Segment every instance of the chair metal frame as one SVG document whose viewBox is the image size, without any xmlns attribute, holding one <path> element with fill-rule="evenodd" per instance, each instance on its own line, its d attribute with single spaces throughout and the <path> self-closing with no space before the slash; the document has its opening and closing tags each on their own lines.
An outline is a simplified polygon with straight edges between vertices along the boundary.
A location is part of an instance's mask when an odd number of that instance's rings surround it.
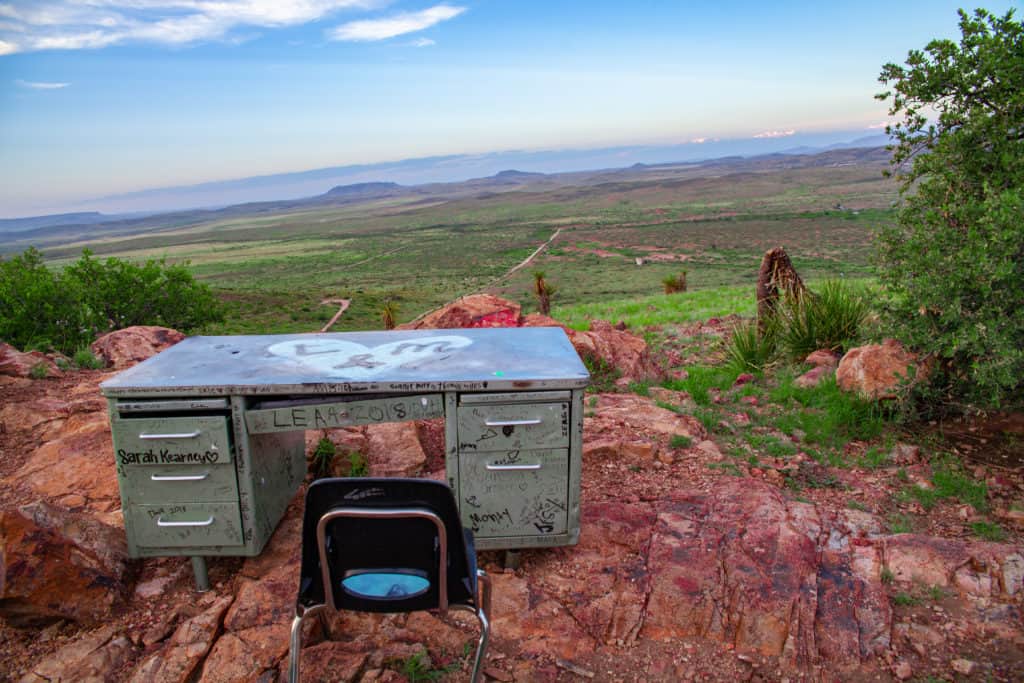
<svg viewBox="0 0 1024 683">
<path fill-rule="evenodd" d="M 476 573 L 476 589 L 472 605 L 459 603 L 449 604 L 447 592 L 447 551 L 448 547 L 447 530 L 441 517 L 429 509 L 415 507 L 369 508 L 339 507 L 330 510 L 321 516 L 317 524 L 316 533 L 317 546 L 324 591 L 324 603 L 307 608 L 300 604 L 296 605 L 296 614 L 292 622 L 290 636 L 288 679 L 290 683 L 299 683 L 302 633 L 302 623 L 306 617 L 317 615 L 322 619 L 326 610 L 339 611 L 334 598 L 334 588 L 332 584 L 326 546 L 326 531 L 329 521 L 340 518 L 373 520 L 388 519 L 424 519 L 434 523 L 439 538 L 438 595 L 437 612 L 443 616 L 451 609 L 468 611 L 474 613 L 480 625 L 480 633 L 470 681 L 478 683 L 490 632 L 491 583 L 489 575 L 479 568 Z"/>
</svg>

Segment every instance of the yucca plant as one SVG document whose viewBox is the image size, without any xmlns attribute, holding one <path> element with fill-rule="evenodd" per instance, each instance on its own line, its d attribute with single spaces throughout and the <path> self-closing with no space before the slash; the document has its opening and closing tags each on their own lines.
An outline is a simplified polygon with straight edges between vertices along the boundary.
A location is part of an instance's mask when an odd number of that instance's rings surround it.
<svg viewBox="0 0 1024 683">
<path fill-rule="evenodd" d="M 774 322 L 767 325 L 761 330 L 756 320 L 746 320 L 740 322 L 733 328 L 731 338 L 726 350 L 730 366 L 740 372 L 761 372 L 777 360 L 779 335 L 777 326 Z"/>
<path fill-rule="evenodd" d="M 556 288 L 545 280 L 545 272 L 537 270 L 533 273 L 534 281 L 534 294 L 536 295 L 538 303 L 538 311 L 543 315 L 550 315 L 550 310 L 551 300 L 556 290 Z"/>
<path fill-rule="evenodd" d="M 391 330 L 395 328 L 396 324 L 396 320 L 398 313 L 398 306 L 393 300 L 389 299 L 382 305 L 380 314 L 384 329 Z"/>
<path fill-rule="evenodd" d="M 663 278 L 662 282 L 665 294 L 670 294 L 678 292 L 683 292 L 687 291 L 687 271 L 683 271 L 678 275 L 671 275 Z"/>
<path fill-rule="evenodd" d="M 861 329 L 869 313 L 867 302 L 863 294 L 841 281 L 831 280 L 823 283 L 815 294 L 808 293 L 786 305 L 781 311 L 781 344 L 790 356 L 799 359 L 816 350 L 823 349 L 839 353 L 860 337 Z"/>
</svg>

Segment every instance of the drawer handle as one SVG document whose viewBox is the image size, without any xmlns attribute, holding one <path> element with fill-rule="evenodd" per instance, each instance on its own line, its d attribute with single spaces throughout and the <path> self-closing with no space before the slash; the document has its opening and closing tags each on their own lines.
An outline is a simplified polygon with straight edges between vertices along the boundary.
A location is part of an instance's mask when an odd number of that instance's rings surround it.
<svg viewBox="0 0 1024 683">
<path fill-rule="evenodd" d="M 155 482 L 196 481 L 202 481 L 209 477 L 209 472 L 205 472 L 197 475 L 161 475 L 155 474 L 151 475 L 151 480 Z"/>
<path fill-rule="evenodd" d="M 537 425 L 543 422 L 543 418 L 531 418 L 533 419 L 513 420 L 485 420 L 485 425 L 489 427 L 518 426 L 531 425 Z"/>
<path fill-rule="evenodd" d="M 138 438 L 145 440 L 172 439 L 177 439 L 196 438 L 202 433 L 200 429 L 189 433 L 150 434 L 146 433 L 140 433 Z"/>
<path fill-rule="evenodd" d="M 203 521 L 190 522 L 188 521 L 164 521 L 161 516 L 157 518 L 157 526 L 162 527 L 206 527 L 212 525 L 214 521 L 214 516 L 211 515 L 207 520 Z"/>
<path fill-rule="evenodd" d="M 541 469 L 542 465 L 541 463 L 534 463 L 536 464 L 502 465 L 496 465 L 488 464 L 485 466 L 488 471 L 528 471 Z"/>
</svg>

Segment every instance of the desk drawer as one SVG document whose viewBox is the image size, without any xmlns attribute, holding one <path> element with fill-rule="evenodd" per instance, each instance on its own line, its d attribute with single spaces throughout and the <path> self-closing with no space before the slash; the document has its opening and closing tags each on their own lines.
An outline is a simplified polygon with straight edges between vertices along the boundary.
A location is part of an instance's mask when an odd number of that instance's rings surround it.
<svg viewBox="0 0 1024 683">
<path fill-rule="evenodd" d="M 185 465 L 206 467 L 233 461 L 227 418 L 223 416 L 194 416 L 159 418 L 123 419 L 115 422 L 113 428 L 116 462 L 119 467 Z"/>
<path fill-rule="evenodd" d="M 565 448 L 569 447 L 569 402 L 552 403 L 483 405 L 459 406 L 458 411 L 458 439 L 460 452 L 479 452 Z"/>
<path fill-rule="evenodd" d="M 172 465 L 153 467 L 124 467 L 120 484 L 123 490 L 130 493 L 132 499 L 154 504 L 200 501 L 239 501 L 236 470 L 233 465 L 227 463 L 211 465 Z"/>
<path fill-rule="evenodd" d="M 459 454 L 460 485 L 459 489 L 461 517 L 464 525 L 470 527 L 478 537 L 506 536 L 541 536 L 565 533 L 568 525 L 568 501 L 569 449 L 494 452 L 477 454 Z"/>
<path fill-rule="evenodd" d="M 155 505 L 130 504 L 126 516 L 126 527 L 131 529 L 136 545 L 141 547 L 238 546 L 244 545 L 239 506 L 237 502 L 204 502 Z"/>
</svg>

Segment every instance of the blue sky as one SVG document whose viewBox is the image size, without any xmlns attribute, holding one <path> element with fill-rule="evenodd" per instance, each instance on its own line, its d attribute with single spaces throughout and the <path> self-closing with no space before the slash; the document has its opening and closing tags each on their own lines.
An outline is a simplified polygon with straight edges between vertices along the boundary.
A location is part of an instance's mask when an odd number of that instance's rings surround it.
<svg viewBox="0 0 1024 683">
<path fill-rule="evenodd" d="M 331 166 L 454 153 L 666 143 L 825 131 L 871 131 L 885 120 L 885 105 L 873 100 L 880 66 L 937 37 L 957 37 L 956 3 L 941 0 L 833 3 L 741 2 L 611 2 L 294 0 L 0 0 L 0 217 L 55 211 L 86 198 L 157 187 Z M 999 13 L 1020 3 L 995 2 L 986 7 Z"/>
</svg>

